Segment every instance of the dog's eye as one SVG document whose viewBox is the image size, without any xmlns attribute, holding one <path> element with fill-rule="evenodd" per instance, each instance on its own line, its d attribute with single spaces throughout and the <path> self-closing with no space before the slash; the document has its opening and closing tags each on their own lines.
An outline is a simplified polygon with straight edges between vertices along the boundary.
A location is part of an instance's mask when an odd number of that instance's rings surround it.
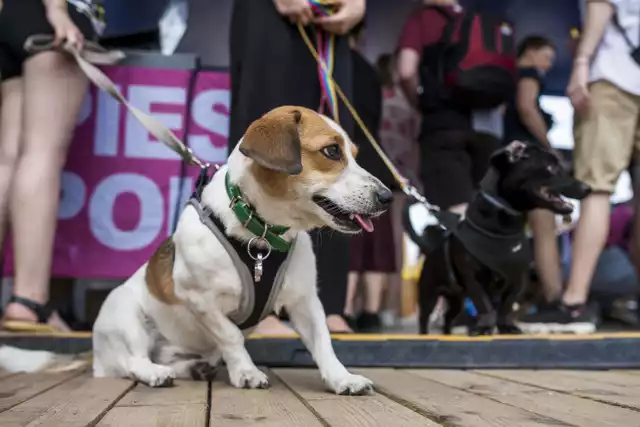
<svg viewBox="0 0 640 427">
<path fill-rule="evenodd" d="M 549 172 L 553 174 L 557 173 L 559 170 L 558 166 L 554 165 L 551 165 L 547 166 L 548 173 Z"/>
<path fill-rule="evenodd" d="M 322 154 L 326 156 L 329 159 L 337 161 L 342 159 L 342 153 L 338 144 L 334 144 L 324 148 L 321 150 Z"/>
</svg>

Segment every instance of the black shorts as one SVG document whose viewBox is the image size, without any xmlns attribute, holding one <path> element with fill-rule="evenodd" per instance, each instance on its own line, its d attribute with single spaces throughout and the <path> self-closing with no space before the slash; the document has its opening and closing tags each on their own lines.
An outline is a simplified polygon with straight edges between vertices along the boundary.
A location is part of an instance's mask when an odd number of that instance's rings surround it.
<svg viewBox="0 0 640 427">
<path fill-rule="evenodd" d="M 24 50 L 24 44 L 28 37 L 37 34 L 53 35 L 53 30 L 46 17 L 46 12 L 42 0 L 4 0 L 2 9 L 0 11 L 0 80 L 6 80 L 11 78 L 18 77 L 22 74 L 22 64 L 31 55 Z M 69 14 L 72 20 L 87 40 L 96 41 L 96 32 L 89 17 L 77 11 L 74 6 L 68 6 Z"/>
<path fill-rule="evenodd" d="M 480 182 L 488 169 L 490 156 L 501 145 L 501 141 L 492 135 L 470 131 L 448 130 L 443 130 L 424 136 L 421 146 L 421 177 L 425 196 L 429 202 L 438 206 L 444 210 L 456 205 L 470 202 Z"/>
</svg>

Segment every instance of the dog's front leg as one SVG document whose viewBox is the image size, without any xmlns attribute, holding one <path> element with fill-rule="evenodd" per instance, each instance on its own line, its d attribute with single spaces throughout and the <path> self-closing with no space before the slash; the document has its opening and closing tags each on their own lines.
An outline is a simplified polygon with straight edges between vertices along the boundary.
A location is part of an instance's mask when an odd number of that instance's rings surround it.
<svg viewBox="0 0 640 427">
<path fill-rule="evenodd" d="M 527 275 L 524 273 L 520 279 L 513 282 L 507 282 L 500 303 L 498 310 L 497 328 L 500 334 L 522 334 L 521 329 L 516 325 L 513 311 L 515 303 L 517 302 L 523 290 Z"/>
<path fill-rule="evenodd" d="M 225 314 L 215 308 L 211 308 L 205 312 L 201 312 L 199 317 L 202 324 L 207 330 L 220 351 L 228 369 L 230 381 L 233 386 L 239 388 L 268 388 L 269 384 L 267 376 L 255 366 L 246 349 L 244 335 L 233 322 L 231 322 Z"/>
<path fill-rule="evenodd" d="M 317 294 L 311 293 L 301 297 L 290 304 L 284 304 L 294 326 L 300 335 L 303 342 L 318 365 L 322 378 L 329 388 L 337 394 L 357 395 L 368 394 L 372 393 L 372 381 L 362 376 L 351 374 L 338 359 L 333 349 L 330 334 L 326 322 L 326 318 L 324 310 Z"/>
</svg>

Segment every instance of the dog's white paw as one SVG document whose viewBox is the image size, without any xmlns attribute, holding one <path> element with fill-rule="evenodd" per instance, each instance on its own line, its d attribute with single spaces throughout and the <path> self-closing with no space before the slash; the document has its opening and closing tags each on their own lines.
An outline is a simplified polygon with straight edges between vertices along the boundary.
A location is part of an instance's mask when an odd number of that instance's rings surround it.
<svg viewBox="0 0 640 427">
<path fill-rule="evenodd" d="M 230 381 L 233 386 L 237 388 L 256 389 L 265 389 L 269 387 L 269 383 L 267 375 L 255 367 L 250 368 L 238 369 L 229 372 Z"/>
<path fill-rule="evenodd" d="M 349 374 L 344 377 L 336 381 L 329 382 L 329 386 L 337 395 L 368 395 L 373 394 L 373 382 L 367 378 L 359 375 Z"/>
<path fill-rule="evenodd" d="M 170 367 L 154 364 L 150 364 L 143 369 L 139 369 L 135 374 L 135 378 L 139 381 L 151 387 L 167 387 L 172 385 L 176 375 L 173 369 Z"/>
</svg>

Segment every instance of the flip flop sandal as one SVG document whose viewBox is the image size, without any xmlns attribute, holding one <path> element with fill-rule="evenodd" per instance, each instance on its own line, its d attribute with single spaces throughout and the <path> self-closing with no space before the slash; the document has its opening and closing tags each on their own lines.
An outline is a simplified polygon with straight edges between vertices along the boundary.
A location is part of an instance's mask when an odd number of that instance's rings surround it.
<svg viewBox="0 0 640 427">
<path fill-rule="evenodd" d="M 17 303 L 31 310 L 37 317 L 37 322 L 35 322 L 24 320 L 14 320 L 10 319 L 2 321 L 0 325 L 0 329 L 8 332 L 21 333 L 58 333 L 57 329 L 47 323 L 53 312 L 51 308 L 47 306 L 31 300 L 22 297 L 12 296 L 7 303 Z"/>
</svg>

